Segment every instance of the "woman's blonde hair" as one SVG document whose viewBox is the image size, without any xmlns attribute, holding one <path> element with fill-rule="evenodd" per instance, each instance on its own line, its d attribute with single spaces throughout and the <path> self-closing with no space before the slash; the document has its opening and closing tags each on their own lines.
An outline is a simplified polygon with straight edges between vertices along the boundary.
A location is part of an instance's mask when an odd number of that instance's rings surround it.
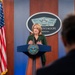
<svg viewBox="0 0 75 75">
<path fill-rule="evenodd" d="M 34 26 L 36 26 L 39 31 L 39 35 L 43 34 L 42 33 L 42 28 L 40 24 L 34 24 L 32 27 L 32 32 L 34 30 Z M 33 35 L 33 32 L 32 33 Z"/>
</svg>

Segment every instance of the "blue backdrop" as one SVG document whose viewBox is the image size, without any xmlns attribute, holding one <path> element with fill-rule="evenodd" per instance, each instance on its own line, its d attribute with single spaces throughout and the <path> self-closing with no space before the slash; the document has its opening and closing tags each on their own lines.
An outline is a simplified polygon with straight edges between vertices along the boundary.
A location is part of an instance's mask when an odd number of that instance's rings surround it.
<svg viewBox="0 0 75 75">
<path fill-rule="evenodd" d="M 29 9 L 30 5 L 29 7 L 30 3 L 30 1 L 28 0 L 14 0 L 14 75 L 25 75 L 26 71 L 27 63 L 28 61 L 28 57 L 22 53 L 17 52 L 17 46 L 26 44 L 26 41 L 29 34 L 29 32 L 26 27 L 26 20 L 28 19 L 30 11 L 29 13 L 29 11 L 30 7 Z M 58 15 L 61 19 L 62 21 L 65 16 L 67 14 L 74 11 L 74 0 L 58 0 Z M 58 45 L 59 51 L 58 55 L 59 53 L 59 58 L 60 58 L 65 55 L 64 47 L 62 43 L 60 37 L 61 39 L 60 35 L 60 31 L 59 34 L 59 38 L 58 36 L 59 41 L 58 39 L 59 44 Z"/>
<path fill-rule="evenodd" d="M 26 69 L 28 58 L 27 56 L 22 53 L 17 52 L 17 46 L 26 44 L 26 41 L 29 34 L 29 32 L 26 27 L 26 21 L 29 16 L 29 0 L 15 0 L 14 3 L 14 75 L 25 75 Z"/>
</svg>

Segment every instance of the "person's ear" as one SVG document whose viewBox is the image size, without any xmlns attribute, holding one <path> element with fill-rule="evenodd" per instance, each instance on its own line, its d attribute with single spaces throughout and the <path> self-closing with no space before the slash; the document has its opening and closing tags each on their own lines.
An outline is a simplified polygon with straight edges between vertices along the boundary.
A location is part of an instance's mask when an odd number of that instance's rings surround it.
<svg viewBox="0 0 75 75">
<path fill-rule="evenodd" d="M 65 47 L 66 45 L 67 47 L 67 42 L 65 38 L 61 36 L 61 39 Z"/>
</svg>

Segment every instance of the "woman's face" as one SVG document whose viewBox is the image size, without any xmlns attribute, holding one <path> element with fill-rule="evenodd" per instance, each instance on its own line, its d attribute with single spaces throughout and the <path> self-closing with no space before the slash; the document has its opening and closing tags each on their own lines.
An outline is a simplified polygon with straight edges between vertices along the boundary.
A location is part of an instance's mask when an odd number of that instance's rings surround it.
<svg viewBox="0 0 75 75">
<path fill-rule="evenodd" d="M 33 33 L 35 34 L 39 34 L 39 30 L 38 30 L 37 26 L 34 26 Z"/>
</svg>

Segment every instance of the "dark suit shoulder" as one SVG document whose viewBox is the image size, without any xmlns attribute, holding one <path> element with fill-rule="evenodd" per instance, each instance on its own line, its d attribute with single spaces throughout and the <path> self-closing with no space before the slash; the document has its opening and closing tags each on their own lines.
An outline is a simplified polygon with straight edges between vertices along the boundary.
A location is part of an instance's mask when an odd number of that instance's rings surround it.
<svg viewBox="0 0 75 75">
<path fill-rule="evenodd" d="M 64 75 L 66 72 L 66 74 L 70 74 L 74 73 L 75 75 L 75 70 L 74 72 L 75 68 L 75 55 L 71 54 L 67 55 L 57 60 L 51 64 L 46 67 L 43 68 L 38 70 L 37 73 L 37 75 L 56 75 L 61 74 L 59 75 L 63 74 Z"/>
<path fill-rule="evenodd" d="M 75 54 L 74 56 L 72 55 L 67 55 L 57 60 L 53 63 L 52 62 L 52 66 L 55 65 L 53 66 L 63 67 L 67 67 L 71 65 L 72 67 L 74 65 L 75 61 Z"/>
</svg>

